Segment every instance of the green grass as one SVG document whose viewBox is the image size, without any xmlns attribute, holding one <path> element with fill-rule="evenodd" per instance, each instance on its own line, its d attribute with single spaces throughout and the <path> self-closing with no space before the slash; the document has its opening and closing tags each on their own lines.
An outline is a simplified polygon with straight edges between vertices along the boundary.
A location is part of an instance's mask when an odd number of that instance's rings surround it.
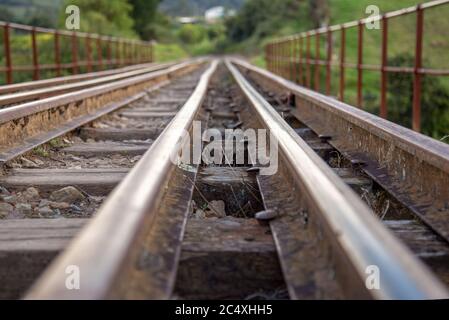
<svg viewBox="0 0 449 320">
<path fill-rule="evenodd" d="M 157 43 L 155 47 L 155 60 L 158 62 L 163 62 L 176 60 L 180 59 L 187 58 L 189 55 L 185 49 L 183 48 L 178 44 L 173 43 L 171 44 Z"/>
</svg>

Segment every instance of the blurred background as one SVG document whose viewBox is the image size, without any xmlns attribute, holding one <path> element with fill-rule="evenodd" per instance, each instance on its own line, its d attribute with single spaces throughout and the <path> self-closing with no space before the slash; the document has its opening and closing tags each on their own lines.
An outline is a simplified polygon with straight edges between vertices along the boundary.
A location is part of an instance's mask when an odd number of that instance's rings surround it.
<svg viewBox="0 0 449 320">
<path fill-rule="evenodd" d="M 156 40 L 155 55 L 157 61 L 166 61 L 198 55 L 237 53 L 245 55 L 256 65 L 264 67 L 264 45 L 278 37 L 367 17 L 366 8 L 370 5 L 378 6 L 381 13 L 428 2 L 423 0 L 224 0 L 14 0 L 0 0 L 0 20 L 44 27 L 64 29 L 66 17 L 65 8 L 72 3 L 80 8 L 81 18 L 80 31 L 145 40 Z M 449 141 L 449 77 L 427 77 L 423 78 L 422 115 L 422 132 L 443 141 Z M 424 30 L 424 68 L 448 69 L 449 29 L 449 5 L 426 11 Z M 415 18 L 406 16 L 391 21 L 389 26 L 388 59 L 389 65 L 402 67 L 413 66 Z M 388 82 L 389 119 L 410 128 L 413 74 L 398 74 L 389 75 Z M 363 97 L 365 109 L 377 115 L 379 109 L 380 72 L 365 71 L 364 76 Z M 364 64 L 380 64 L 380 30 L 366 30 L 364 37 Z M 355 105 L 357 71 L 348 69 L 346 77 L 346 102 Z M 357 29 L 346 34 L 346 52 L 348 62 L 357 62 Z M 15 37 L 13 45 L 16 51 L 29 51 L 29 37 Z M 339 40 L 336 33 L 333 59 L 338 60 Z M 334 72 L 332 83 L 338 83 L 338 73 Z M 332 94 L 337 96 L 338 84 L 332 87 Z M 45 55 L 45 45 L 41 45 L 39 55 Z M 0 65 L 4 62 L 0 50 Z M 39 41 L 46 42 L 43 35 Z"/>
</svg>

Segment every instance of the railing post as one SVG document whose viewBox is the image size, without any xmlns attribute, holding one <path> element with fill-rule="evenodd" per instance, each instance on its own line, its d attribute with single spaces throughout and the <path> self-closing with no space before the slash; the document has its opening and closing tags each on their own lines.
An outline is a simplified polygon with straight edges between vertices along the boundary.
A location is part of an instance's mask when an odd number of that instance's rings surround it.
<svg viewBox="0 0 449 320">
<path fill-rule="evenodd" d="M 274 54 L 274 67 L 273 72 L 276 74 L 278 74 L 278 46 L 277 41 L 273 44 Z"/>
<path fill-rule="evenodd" d="M 114 66 L 115 66 L 119 67 L 120 65 L 121 54 L 120 49 L 120 41 L 117 39 L 115 39 L 115 59 Z"/>
<path fill-rule="evenodd" d="M 299 56 L 298 54 L 299 60 L 299 84 L 302 85 L 304 84 L 303 77 L 303 38 L 302 34 L 299 38 Z"/>
<path fill-rule="evenodd" d="M 61 69 L 60 50 L 60 43 L 59 38 L 60 40 L 59 32 L 56 30 L 54 34 L 54 54 L 55 64 L 56 74 L 58 77 L 61 76 Z"/>
<path fill-rule="evenodd" d="M 363 67 L 362 69 L 363 61 L 363 34 L 364 24 L 360 21 L 359 20 L 358 29 L 358 58 L 357 69 L 358 73 L 357 78 L 357 104 L 361 109 L 363 105 L 362 87 L 363 83 Z"/>
<path fill-rule="evenodd" d="M 329 95 L 331 94 L 331 74 L 332 54 L 332 30 L 328 27 L 327 34 L 327 55 L 326 74 L 326 94 Z"/>
<path fill-rule="evenodd" d="M 77 74 L 78 72 L 78 49 L 77 36 L 76 32 L 73 32 L 72 37 L 72 72 L 73 74 Z"/>
<path fill-rule="evenodd" d="M 421 128 L 421 77 L 422 59 L 423 31 L 424 12 L 422 8 L 422 5 L 418 5 L 416 15 L 417 15 L 416 26 L 416 36 L 415 59 L 414 73 L 413 90 L 413 98 L 412 125 L 412 129 L 419 132 Z"/>
<path fill-rule="evenodd" d="M 319 32 L 316 32 L 315 39 L 315 71 L 315 91 L 319 92 L 320 90 L 320 67 L 319 63 L 320 57 L 320 36 Z"/>
<path fill-rule="evenodd" d="M 345 60 L 346 46 L 346 31 L 344 27 L 345 26 L 341 26 L 341 39 L 340 66 L 340 88 L 339 99 L 344 102 L 345 84 L 345 64 L 346 58 Z"/>
<path fill-rule="evenodd" d="M 381 64 L 382 62 L 381 69 L 381 92 L 380 113 L 381 118 L 387 118 L 387 72 L 386 68 L 388 63 L 388 20 L 385 14 L 382 18 L 382 59 Z"/>
<path fill-rule="evenodd" d="M 310 37 L 311 37 L 309 33 L 307 33 L 306 36 L 306 68 L 307 72 L 306 77 L 306 86 L 309 88 L 311 88 L 311 74 L 310 55 Z"/>
<path fill-rule="evenodd" d="M 107 63 L 108 67 L 111 67 L 113 63 L 112 62 L 112 49 L 111 44 L 112 40 L 109 36 L 107 39 Z"/>
<path fill-rule="evenodd" d="M 293 82 L 298 83 L 298 42 L 296 37 L 295 36 L 292 40 L 293 52 Z"/>
<path fill-rule="evenodd" d="M 103 70 L 103 54 L 101 42 L 102 42 L 101 37 L 100 35 L 97 39 L 97 51 L 98 65 L 99 69 Z"/>
<path fill-rule="evenodd" d="M 5 61 L 6 71 L 5 75 L 5 79 L 7 84 L 12 84 L 13 82 L 13 75 L 12 62 L 11 55 L 10 34 L 10 27 L 7 23 L 4 27 L 4 41 Z"/>
<path fill-rule="evenodd" d="M 36 37 L 36 30 L 34 26 L 31 31 L 32 54 L 33 68 L 33 80 L 39 80 L 39 70 L 38 51 Z"/>
<path fill-rule="evenodd" d="M 92 55 L 91 48 L 90 37 L 88 34 L 86 37 L 86 44 L 85 42 L 86 47 L 87 57 L 87 72 L 92 72 Z"/>
</svg>

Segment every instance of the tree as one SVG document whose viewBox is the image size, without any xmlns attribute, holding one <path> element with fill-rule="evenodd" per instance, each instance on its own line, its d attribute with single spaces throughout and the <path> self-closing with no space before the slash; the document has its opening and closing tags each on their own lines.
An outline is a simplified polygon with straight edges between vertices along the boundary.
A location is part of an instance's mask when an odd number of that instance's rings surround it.
<svg viewBox="0 0 449 320">
<path fill-rule="evenodd" d="M 154 32 L 157 10 L 160 0 L 130 0 L 130 4 L 132 5 L 133 9 L 131 13 L 132 17 L 134 20 L 134 30 L 139 34 L 142 39 L 149 40 L 155 37 L 155 30 Z"/>
</svg>

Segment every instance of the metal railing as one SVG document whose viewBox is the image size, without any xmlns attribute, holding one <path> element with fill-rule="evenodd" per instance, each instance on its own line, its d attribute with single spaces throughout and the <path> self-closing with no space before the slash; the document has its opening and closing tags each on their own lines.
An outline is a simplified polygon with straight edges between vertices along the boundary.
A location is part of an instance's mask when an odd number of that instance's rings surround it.
<svg viewBox="0 0 449 320">
<path fill-rule="evenodd" d="M 53 72 L 55 77 L 65 74 L 75 74 L 134 64 L 154 61 L 153 43 L 144 41 L 106 36 L 95 34 L 37 27 L 0 21 L 0 28 L 4 32 L 0 32 L 3 48 L 0 52 L 0 61 L 4 60 L 4 66 L 0 66 L 0 74 L 5 73 L 5 83 L 12 84 L 17 73 L 31 72 L 32 80 L 40 80 L 42 72 Z M 20 43 L 21 48 L 15 50 L 14 45 Z M 44 50 L 46 55 L 44 60 L 43 53 Z"/>
<path fill-rule="evenodd" d="M 357 92 L 356 103 L 358 107 L 363 107 L 363 70 L 381 72 L 380 87 L 380 116 L 386 119 L 388 111 L 387 102 L 388 73 L 408 73 L 413 75 L 412 129 L 419 132 L 421 128 L 421 101 L 422 75 L 439 76 L 449 76 L 449 69 L 435 69 L 423 68 L 423 51 L 424 13 L 427 9 L 449 4 L 449 0 L 438 0 L 368 18 L 309 31 L 275 40 L 267 44 L 265 48 L 265 57 L 268 69 L 273 72 L 307 87 L 326 94 L 331 95 L 332 67 L 339 67 L 339 84 L 338 97 L 341 101 L 345 101 L 345 95 L 346 85 L 345 72 L 348 68 L 357 70 Z M 414 65 L 409 67 L 389 66 L 388 61 L 388 27 L 390 19 L 414 13 L 416 20 L 414 60 Z M 381 61 L 378 65 L 364 64 L 364 44 L 363 39 L 365 24 L 380 22 L 381 32 Z M 347 54 L 347 44 L 346 37 L 347 29 L 357 28 L 357 63 L 350 63 L 346 60 Z M 336 32 L 340 32 L 339 58 L 338 62 L 333 61 L 333 36 Z M 326 47 L 325 60 L 321 59 L 321 37 L 326 39 Z M 324 91 L 320 88 L 321 67 L 325 68 L 325 86 Z M 311 43 L 311 37 L 315 37 L 315 48 L 312 54 Z M 314 67 L 312 76 L 312 66 Z"/>
</svg>

